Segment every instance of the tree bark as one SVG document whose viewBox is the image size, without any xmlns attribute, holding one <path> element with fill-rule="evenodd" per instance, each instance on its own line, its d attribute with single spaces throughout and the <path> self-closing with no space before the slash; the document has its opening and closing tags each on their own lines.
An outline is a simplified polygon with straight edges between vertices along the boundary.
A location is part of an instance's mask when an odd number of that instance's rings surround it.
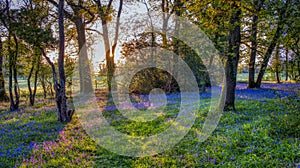
<svg viewBox="0 0 300 168">
<path fill-rule="evenodd" d="M 110 94 L 112 89 L 111 86 L 112 78 L 114 71 L 114 56 L 115 55 L 111 54 L 110 45 L 110 41 L 108 36 L 108 32 L 107 21 L 105 20 L 103 20 L 101 21 L 102 25 L 103 35 L 104 45 L 106 61 L 107 73 L 107 80 L 108 90 Z"/>
<path fill-rule="evenodd" d="M 80 93 L 83 94 L 89 93 L 93 92 L 93 89 L 91 77 L 91 73 L 88 56 L 87 52 L 86 41 L 86 37 L 85 28 L 86 24 L 90 23 L 94 18 L 94 16 L 91 11 L 87 10 L 90 15 L 91 13 L 91 19 L 87 22 L 85 22 L 82 13 L 81 14 L 81 9 L 87 9 L 82 6 L 83 1 L 79 0 L 77 5 L 71 1 L 67 1 L 67 2 L 70 6 L 74 12 L 72 13 L 67 12 L 66 10 L 62 9 L 64 16 L 65 16 L 71 21 L 75 24 L 77 33 L 77 41 L 79 49 L 79 68 L 80 88 Z M 48 0 L 48 3 L 49 2 L 58 8 L 59 8 L 59 4 L 54 0 Z"/>
<path fill-rule="evenodd" d="M 41 56 L 37 55 L 32 62 L 32 66 L 30 70 L 29 75 L 27 79 L 29 93 L 29 97 L 30 105 L 32 106 L 34 105 L 37 88 L 37 85 L 38 73 L 40 69 L 40 57 Z M 31 84 L 31 77 L 32 77 L 35 66 L 36 66 L 36 68 L 34 76 L 34 87 L 32 91 Z"/>
<path fill-rule="evenodd" d="M 10 110 L 13 111 L 18 110 L 19 104 L 19 89 L 17 75 L 17 67 L 16 63 L 18 54 L 18 43 L 17 39 L 15 35 L 13 35 L 13 37 L 15 44 L 15 50 L 14 52 L 12 51 L 10 46 L 11 44 L 11 35 L 9 35 L 8 38 L 9 41 L 8 42 L 9 61 L 9 86 L 10 104 Z M 15 100 L 14 98 L 15 96 Z"/>
<path fill-rule="evenodd" d="M 253 23 L 252 22 L 252 27 L 251 34 L 252 32 L 251 38 L 252 36 L 251 43 L 251 51 L 249 63 L 248 70 L 249 74 L 248 79 L 248 88 L 254 88 L 255 86 L 255 65 L 257 49 L 257 35 L 258 27 L 257 29 L 258 23 L 258 14 L 263 6 L 264 0 L 254 0 L 254 4 L 255 8 L 256 8 L 255 13 L 252 19 Z"/>
<path fill-rule="evenodd" d="M 111 83 L 114 77 L 113 75 L 115 71 L 115 63 L 114 61 L 116 49 L 119 37 L 120 18 L 121 16 L 123 5 L 123 0 L 120 0 L 119 5 L 119 7 L 117 15 L 117 20 L 115 30 L 114 42 L 112 46 L 112 56 L 110 62 L 111 66 L 110 64 L 110 69 L 108 74 L 110 75 L 110 81 Z M 110 86 L 111 89 L 108 91 L 115 90 L 117 89 L 115 88 L 113 88 Z"/>
<path fill-rule="evenodd" d="M 79 17 L 80 18 L 77 18 L 75 23 L 77 32 L 77 40 L 79 48 L 79 64 L 80 82 L 80 93 L 82 94 L 89 93 L 93 92 L 93 89 L 91 77 L 91 73 L 88 56 L 87 52 L 86 41 L 85 25 L 83 22 L 83 18 Z"/>
<path fill-rule="evenodd" d="M 277 44 L 275 58 L 275 70 L 277 83 L 280 83 L 280 77 L 279 74 L 280 76 L 279 71 L 279 44 Z"/>
<path fill-rule="evenodd" d="M 13 35 L 13 37 L 15 44 L 15 48 L 14 59 L 13 64 L 14 64 L 13 68 L 14 76 L 13 75 L 14 80 L 14 84 L 15 100 L 15 108 L 18 109 L 19 107 L 19 103 L 20 95 L 18 81 L 17 75 L 18 73 L 17 68 L 17 64 L 18 52 L 19 48 L 18 41 L 16 35 Z"/>
<path fill-rule="evenodd" d="M 74 112 L 74 110 L 72 111 L 71 109 L 70 113 L 68 110 L 64 115 L 61 110 L 62 108 L 62 104 L 60 84 L 58 82 L 57 72 L 56 71 L 55 66 L 54 64 L 46 54 L 43 48 L 39 47 L 39 48 L 41 51 L 43 56 L 51 67 L 52 71 L 53 80 L 55 93 L 56 102 L 57 110 L 57 117 L 58 121 L 62 121 L 60 122 L 66 121 L 68 122 L 67 117 L 64 121 L 64 116 L 62 115 L 69 116 L 70 121 L 71 120 Z M 51 92 L 53 95 L 53 92 L 51 88 Z"/>
<path fill-rule="evenodd" d="M 33 99 L 33 95 L 31 87 L 31 81 L 30 81 L 34 70 L 35 62 L 36 61 L 32 61 L 32 66 L 30 70 L 29 75 L 27 79 L 28 90 L 29 92 L 29 97 L 30 105 L 33 106 L 34 104 L 33 100 L 31 99 Z"/>
<path fill-rule="evenodd" d="M 31 102 L 32 100 L 32 105 L 34 105 L 35 101 L 36 91 L 37 93 L 37 87 L 38 73 L 40 69 L 40 56 L 38 56 L 37 64 L 37 68 L 35 72 L 34 84 L 34 88 L 32 98 Z"/>
<path fill-rule="evenodd" d="M 235 11 L 232 15 L 230 21 L 230 25 L 235 25 L 234 28 L 229 31 L 229 45 L 226 64 L 225 66 L 226 80 L 225 86 L 226 88 L 226 95 L 225 102 L 224 111 L 228 111 L 232 110 L 235 111 L 235 103 L 234 105 L 235 99 L 236 78 L 239 58 L 240 57 L 239 52 L 241 38 L 240 27 L 240 21 L 241 11 L 240 7 L 236 4 L 238 2 L 234 2 L 233 6 L 233 10 L 235 10 Z"/>
<path fill-rule="evenodd" d="M 13 53 L 11 49 L 11 37 L 9 34 L 8 39 L 8 47 L 9 63 L 9 92 L 10 106 L 10 110 L 12 111 L 16 110 L 14 98 L 13 91 L 13 60 L 14 62 L 13 56 L 14 58 Z"/>
<path fill-rule="evenodd" d="M 176 0 L 174 1 L 175 11 L 175 16 L 176 14 L 175 23 L 175 30 L 174 35 L 178 37 L 172 38 L 173 52 L 174 52 L 173 57 L 173 61 L 174 63 L 172 67 L 172 70 L 174 74 L 174 76 L 177 76 L 178 74 L 176 64 L 178 62 L 178 58 L 180 55 L 180 46 L 178 38 L 179 36 L 180 25 L 180 21 L 178 19 L 181 15 L 181 10 L 179 10 L 182 6 L 181 0 Z"/>
<path fill-rule="evenodd" d="M 120 2 L 117 17 L 117 21 L 115 29 L 115 33 L 114 42 L 112 46 L 112 48 L 110 48 L 110 43 L 107 24 L 107 16 L 109 15 L 108 11 L 110 10 L 111 6 L 112 0 L 111 0 L 107 3 L 110 5 L 106 6 L 109 8 L 104 11 L 102 5 L 99 0 L 97 3 L 97 5 L 101 14 L 102 14 L 101 20 L 103 35 L 104 45 L 106 61 L 107 73 L 107 81 L 109 94 L 111 94 L 112 88 L 113 90 L 112 85 L 113 76 L 115 69 L 115 64 L 114 60 L 115 52 L 117 46 L 117 42 L 119 33 L 119 25 L 123 4 L 123 0 L 120 0 Z"/>
<path fill-rule="evenodd" d="M 297 62 L 298 74 L 300 78 L 300 57 Z"/>
<path fill-rule="evenodd" d="M 269 60 L 276 45 L 281 33 L 282 27 L 278 22 L 278 26 L 275 34 L 267 50 L 267 52 L 266 52 L 262 62 L 261 66 L 256 82 L 256 86 L 254 87 L 259 88 L 261 87 L 262 77 L 263 79 L 263 77 L 269 62 Z"/>
<path fill-rule="evenodd" d="M 285 71 L 286 69 L 285 77 L 286 75 L 285 81 L 288 81 L 288 76 L 289 64 L 288 53 L 288 49 L 286 46 L 286 54 L 285 52 L 286 60 Z"/>
<path fill-rule="evenodd" d="M 3 68 L 4 64 L 3 63 L 3 49 L 2 40 L 0 37 L 0 101 L 7 101 L 9 100 L 7 94 L 6 95 L 5 82 Z"/>
<path fill-rule="evenodd" d="M 80 92 L 81 94 L 85 94 L 92 93 L 93 91 L 93 87 L 92 83 L 90 66 L 88 56 L 86 44 L 86 37 L 85 28 L 86 24 L 91 23 L 94 18 L 94 16 L 91 11 L 86 8 L 82 7 L 83 1 L 81 0 L 76 4 L 71 1 L 66 1 L 73 11 L 73 13 L 71 13 L 63 9 L 62 8 L 65 17 L 66 16 L 69 20 L 75 24 L 76 28 L 77 36 L 77 40 L 79 51 L 79 68 L 80 88 Z M 91 19 L 89 19 L 86 23 L 81 11 L 83 9 L 86 11 L 91 15 Z M 48 0 L 48 3 L 49 2 L 58 8 L 59 8 L 59 4 L 57 4 L 57 2 L 53 0 Z"/>
<path fill-rule="evenodd" d="M 59 6 L 58 10 L 59 18 L 59 48 L 58 65 L 60 80 L 60 84 L 58 89 L 57 103 L 59 108 L 58 112 L 60 116 L 59 116 L 58 120 L 64 122 L 70 122 L 72 118 L 73 113 L 71 113 L 71 114 L 67 112 L 66 89 L 65 85 L 66 81 L 64 65 L 65 44 L 64 25 L 64 0 L 59 0 Z M 88 80 L 84 80 L 83 85 L 84 83 L 83 90 L 86 94 L 88 90 L 84 87 L 89 87 L 84 85 L 87 84 L 91 84 Z M 87 61 L 88 63 L 87 53 L 86 55 L 82 55 L 84 58 L 79 57 L 79 60 L 84 59 L 81 61 Z M 86 75 L 87 76 L 89 77 L 90 73 L 88 65 L 88 71 Z M 85 39 L 85 32 L 83 28 L 83 33 Z M 91 78 L 87 78 L 90 80 L 91 83 Z M 86 44 L 84 44 L 80 47 L 82 47 Z M 84 70 L 86 70 L 86 67 L 84 67 Z M 79 39 L 83 37 L 78 37 Z"/>
<path fill-rule="evenodd" d="M 47 89 L 44 77 L 40 77 L 39 79 L 41 83 L 43 90 L 43 96 L 45 100 L 47 97 Z"/>
<path fill-rule="evenodd" d="M 280 9 L 278 19 L 277 27 L 276 31 L 268 48 L 263 58 L 263 62 L 262 62 L 261 66 L 256 82 L 256 86 L 254 87 L 259 88 L 261 87 L 261 83 L 265 72 L 269 62 L 269 60 L 276 45 L 281 35 L 284 24 L 284 18 L 286 14 L 286 10 L 288 9 L 288 5 L 290 5 L 290 1 L 288 0 L 287 0 L 284 7 Z"/>
<path fill-rule="evenodd" d="M 18 42 L 16 36 L 12 34 L 12 31 L 10 25 L 3 20 L 2 21 L 2 22 L 8 30 L 8 38 L 7 36 L 8 46 L 9 64 L 9 95 L 10 107 L 10 111 L 13 111 L 18 110 L 19 100 L 18 88 L 17 77 L 17 72 L 16 63 L 18 51 Z M 10 22 L 10 5 L 8 0 L 6 0 L 6 9 L 7 17 L 9 21 L 7 22 Z M 15 44 L 15 50 L 13 53 L 13 50 L 11 48 L 12 43 L 11 42 L 12 37 L 13 37 Z M 13 82 L 14 84 L 14 94 L 13 91 Z M 15 100 L 14 98 L 15 96 Z"/>
</svg>

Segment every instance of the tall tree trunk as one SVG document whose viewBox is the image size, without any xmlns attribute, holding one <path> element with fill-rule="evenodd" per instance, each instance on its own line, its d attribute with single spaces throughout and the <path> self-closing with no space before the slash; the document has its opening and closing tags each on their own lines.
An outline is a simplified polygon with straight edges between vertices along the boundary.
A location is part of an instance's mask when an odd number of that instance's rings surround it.
<svg viewBox="0 0 300 168">
<path fill-rule="evenodd" d="M 237 72 L 239 57 L 240 57 L 239 52 L 241 38 L 240 29 L 240 22 L 241 10 L 239 6 L 236 4 L 239 3 L 235 1 L 232 9 L 236 11 L 232 14 L 230 21 L 230 25 L 235 25 L 233 29 L 230 30 L 229 35 L 229 45 L 226 64 L 225 66 L 226 80 L 226 85 L 225 83 L 226 91 L 226 95 L 225 102 L 224 111 L 228 111 L 231 110 L 235 111 L 235 103 L 234 105 L 235 100 L 235 96 L 236 80 Z"/>
<path fill-rule="evenodd" d="M 67 10 L 61 9 L 66 17 L 75 24 L 77 33 L 77 41 L 79 49 L 79 68 L 80 88 L 80 93 L 83 94 L 88 93 L 92 93 L 93 91 L 90 66 L 89 62 L 87 49 L 86 44 L 86 38 L 85 27 L 87 23 L 84 20 L 83 15 L 81 11 L 83 2 L 82 0 L 76 2 L 78 2 L 78 4 L 74 4 L 76 3 L 70 1 L 66 1 L 70 6 L 70 7 L 73 11 L 73 13 L 69 13 Z M 48 3 L 49 2 L 58 8 L 60 8 L 59 4 L 54 0 L 48 0 Z M 93 21 L 94 16 L 92 16 L 92 18 L 89 22 Z M 62 4 L 62 1 L 58 1 L 61 2 Z"/>
<path fill-rule="evenodd" d="M 0 101 L 8 101 L 8 99 L 5 88 L 5 82 L 3 70 L 3 57 L 4 59 L 3 54 L 3 49 L 2 40 L 0 37 Z"/>
<path fill-rule="evenodd" d="M 275 34 L 265 54 L 261 66 L 256 82 L 256 88 L 260 88 L 262 80 L 263 77 L 269 62 L 269 60 L 276 45 L 281 33 L 282 27 L 279 23 Z"/>
<path fill-rule="evenodd" d="M 288 81 L 288 76 L 289 64 L 288 53 L 288 49 L 286 46 L 286 50 L 285 57 L 286 55 L 286 60 L 285 71 L 286 69 L 285 78 L 286 76 L 285 81 Z"/>
<path fill-rule="evenodd" d="M 11 31 L 10 25 L 3 21 L 2 22 L 8 30 L 8 38 L 7 36 L 8 46 L 9 64 L 9 93 L 10 107 L 10 111 L 13 111 L 18 110 L 19 98 L 18 89 L 17 91 L 18 86 L 17 79 L 17 73 L 16 62 L 18 51 L 18 42 L 15 35 L 12 34 L 12 29 Z M 10 4 L 8 0 L 6 0 L 6 8 L 7 16 L 10 23 Z M 12 42 L 11 44 L 12 35 L 15 43 L 15 52 L 13 52 L 13 50 L 11 48 Z M 14 94 L 13 91 L 13 82 L 14 84 Z M 14 101 L 14 95 L 16 99 Z"/>
<path fill-rule="evenodd" d="M 32 104 L 33 106 L 35 102 L 36 91 L 37 93 L 37 87 L 38 73 L 40 69 L 40 56 L 38 56 L 37 67 L 36 71 L 35 72 L 34 84 L 34 88 L 31 102 Z"/>
<path fill-rule="evenodd" d="M 254 88 L 255 86 L 255 64 L 257 48 L 257 33 L 258 17 L 256 14 L 254 17 L 253 15 L 252 32 L 251 49 L 251 53 L 250 58 L 248 70 L 249 71 L 248 84 L 248 88 Z"/>
<path fill-rule="evenodd" d="M 180 23 L 179 18 L 181 15 L 181 10 L 180 10 L 183 4 L 182 5 L 181 0 L 175 0 L 174 2 L 175 10 L 176 8 L 175 13 L 176 17 L 175 18 L 175 30 L 174 34 L 176 37 L 172 39 L 173 51 L 173 61 L 174 63 L 172 67 L 172 70 L 174 74 L 174 76 L 177 76 L 178 74 L 176 64 L 178 61 L 180 54 L 180 44 L 178 39 L 179 37 Z M 172 87 L 174 87 L 173 85 Z"/>
<path fill-rule="evenodd" d="M 38 80 L 42 83 L 41 84 L 43 89 L 43 96 L 45 100 L 47 97 L 47 89 L 45 81 L 42 77 Z"/>
<path fill-rule="evenodd" d="M 54 86 L 51 82 L 51 81 L 46 82 L 49 84 L 48 88 L 49 88 L 51 96 L 54 97 L 54 95 L 53 86 Z"/>
<path fill-rule="evenodd" d="M 300 76 L 300 56 L 298 56 L 297 65 L 298 73 L 299 78 Z"/>
<path fill-rule="evenodd" d="M 279 49 L 279 44 L 277 44 L 275 56 L 275 70 L 277 83 L 280 83 L 280 77 L 279 74 L 280 76 L 279 71 L 279 51 L 280 47 Z"/>
<path fill-rule="evenodd" d="M 57 101 L 59 98 L 59 87 L 57 75 L 54 63 L 50 60 L 50 59 L 46 54 L 43 48 L 41 47 L 39 47 L 40 51 L 41 51 L 43 56 L 51 67 L 52 73 L 53 82 L 55 93 L 56 102 L 57 108 L 57 115 L 58 121 L 61 121 L 60 108 L 61 110 L 60 106 L 59 101 Z M 53 94 L 52 88 L 51 90 L 52 94 Z"/>
<path fill-rule="evenodd" d="M 123 5 L 123 0 L 120 0 L 119 5 L 119 7 L 117 15 L 117 20 L 115 30 L 114 42 L 112 46 L 112 53 L 111 64 L 111 68 L 112 68 L 109 73 L 111 77 L 110 81 L 112 81 L 114 78 L 113 73 L 114 75 L 115 69 L 115 63 L 114 61 L 116 49 L 119 37 L 119 33 L 120 21 Z M 116 90 L 116 88 L 112 88 L 112 86 L 110 91 L 112 90 Z"/>
<path fill-rule="evenodd" d="M 108 34 L 108 31 L 107 22 L 104 18 L 102 21 L 103 38 L 104 42 L 105 56 L 106 60 L 107 74 L 107 80 L 108 90 L 110 94 L 111 92 L 112 88 L 111 81 L 112 83 L 112 78 L 114 71 L 114 56 L 115 55 L 111 54 L 110 46 L 110 42 Z"/>
<path fill-rule="evenodd" d="M 300 59 L 298 59 L 297 63 L 298 75 L 300 78 Z"/>
<path fill-rule="evenodd" d="M 8 40 L 8 44 L 9 60 L 9 86 L 10 104 L 10 110 L 13 111 L 18 110 L 19 104 L 19 89 L 17 75 L 17 64 L 16 64 L 18 53 L 18 42 L 15 35 L 13 37 L 15 44 L 15 51 L 13 52 L 10 45 L 11 45 L 11 36 L 9 32 Z M 13 94 L 13 90 L 14 88 L 14 92 Z M 14 83 L 14 87 L 13 85 Z M 15 100 L 14 98 L 15 96 Z"/>
<path fill-rule="evenodd" d="M 33 106 L 35 101 L 35 97 L 37 89 L 37 85 L 38 73 L 40 69 L 40 57 L 38 54 L 35 59 L 32 63 L 32 66 L 30 70 L 29 75 L 27 79 L 29 94 L 30 105 Z M 34 87 L 32 91 L 31 84 L 31 77 L 32 77 L 35 66 L 36 66 L 36 68 L 34 76 Z"/>
<path fill-rule="evenodd" d="M 13 62 L 14 58 L 12 57 L 14 57 L 13 52 L 11 48 L 11 37 L 9 33 L 8 40 L 8 47 L 9 63 L 9 92 L 10 106 L 10 110 L 13 111 L 14 111 L 16 107 L 15 108 L 15 104 L 13 92 Z"/>
<path fill-rule="evenodd" d="M 18 74 L 17 67 L 17 62 L 19 47 L 18 41 L 16 35 L 13 35 L 13 37 L 15 44 L 15 48 L 14 59 L 13 64 L 14 64 L 13 68 L 13 72 L 14 76 L 13 75 L 14 81 L 14 85 L 15 101 L 15 109 L 18 109 L 19 107 L 20 91 L 18 83 L 18 79 L 17 74 Z"/>
<path fill-rule="evenodd" d="M 80 18 L 77 18 L 75 23 L 76 27 L 78 41 L 79 51 L 79 65 L 80 85 L 80 92 L 81 94 L 94 92 L 93 91 L 93 87 L 92 84 L 91 73 L 88 56 L 86 42 L 86 40 L 85 25 L 82 17 L 78 17 Z"/>
<path fill-rule="evenodd" d="M 123 5 L 123 0 L 120 0 L 119 7 L 117 15 L 117 20 L 115 30 L 114 42 L 112 46 L 112 48 L 110 48 L 110 40 L 109 40 L 107 16 L 110 15 L 106 12 L 108 11 L 102 11 L 100 12 L 104 13 L 101 19 L 103 34 L 104 45 L 106 61 L 107 73 L 107 81 L 109 94 L 111 94 L 112 89 L 116 89 L 114 88 L 112 88 L 112 84 L 113 76 L 115 69 L 115 64 L 114 60 L 115 52 L 117 46 L 117 42 L 119 34 L 120 19 Z M 99 2 L 97 7 L 101 9 L 99 10 L 103 10 L 102 7 L 102 6 Z M 112 0 L 110 0 L 109 3 L 110 5 L 112 1 Z M 111 6 L 109 5 L 108 5 L 109 7 Z"/>
<path fill-rule="evenodd" d="M 248 70 L 249 74 L 248 79 L 248 88 L 254 88 L 255 86 L 255 65 L 257 49 L 257 35 L 258 27 L 257 29 L 258 23 L 258 15 L 262 7 L 265 0 L 254 0 L 254 5 L 256 9 L 255 8 L 255 13 L 252 19 L 252 27 L 251 34 L 252 32 L 251 39 L 251 51 L 249 63 Z"/>
<path fill-rule="evenodd" d="M 167 41 L 167 37 L 166 33 L 168 24 L 168 19 L 169 13 L 168 8 L 168 3 L 165 2 L 165 0 L 162 0 L 161 6 L 162 14 L 162 31 L 161 35 L 162 39 L 162 48 L 166 49 L 168 48 Z M 172 88 L 171 86 L 171 82 L 172 76 L 169 72 L 167 75 L 167 79 L 166 88 L 167 92 L 170 92 Z M 170 72 L 172 64 L 170 60 L 168 60 L 168 69 Z"/>
<path fill-rule="evenodd" d="M 29 97 L 30 105 L 33 106 L 34 104 L 33 100 L 31 99 L 33 99 L 33 95 L 31 87 L 31 78 L 34 70 L 35 62 L 36 61 L 32 61 L 32 66 L 30 70 L 29 75 L 27 79 L 28 90 L 29 92 Z"/>
<path fill-rule="evenodd" d="M 263 77 L 269 62 L 269 60 L 275 47 L 278 42 L 279 39 L 281 35 L 284 24 L 284 18 L 286 14 L 286 11 L 291 2 L 289 1 L 291 0 L 287 0 L 285 3 L 284 7 L 280 9 L 278 18 L 277 27 L 276 31 L 268 48 L 263 58 L 263 62 L 262 62 L 261 66 L 256 82 L 256 88 L 260 88 Z"/>
<path fill-rule="evenodd" d="M 64 25 L 64 0 L 59 0 L 59 6 L 58 10 L 59 16 L 59 50 L 58 65 L 60 80 L 59 90 L 57 104 L 59 104 L 60 109 L 58 110 L 60 117 L 58 118 L 60 122 L 61 121 L 67 122 L 71 121 L 73 113 L 71 113 L 67 112 L 66 90 L 66 89 L 65 85 L 66 81 L 64 65 L 65 44 Z M 84 84 L 83 89 L 84 93 L 88 93 L 90 89 L 92 89 L 91 83 L 90 72 L 88 62 L 87 54 L 85 55 L 83 54 L 84 57 L 81 63 L 86 62 L 88 67 L 84 67 L 84 71 L 88 73 L 89 74 L 84 74 L 89 77 L 85 79 L 83 83 Z M 87 88 L 86 88 L 85 84 L 90 84 L 91 88 Z M 83 28 L 83 33 L 84 37 L 80 37 L 85 39 L 85 32 Z M 84 47 L 85 43 L 84 45 L 80 47 Z M 80 48 L 81 50 L 84 48 Z"/>
</svg>

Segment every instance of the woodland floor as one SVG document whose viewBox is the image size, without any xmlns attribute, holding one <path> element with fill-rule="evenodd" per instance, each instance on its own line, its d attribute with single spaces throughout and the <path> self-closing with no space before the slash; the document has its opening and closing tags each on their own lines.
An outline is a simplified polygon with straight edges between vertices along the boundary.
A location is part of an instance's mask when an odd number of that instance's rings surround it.
<svg viewBox="0 0 300 168">
<path fill-rule="evenodd" d="M 0 167 L 116 167 L 296 167 L 300 165 L 300 103 L 299 99 L 300 93 L 300 84 L 264 84 L 261 89 L 247 89 L 246 84 L 241 83 L 237 85 L 236 98 L 237 112 L 228 112 L 223 114 L 217 128 L 205 142 L 201 143 L 196 141 L 195 131 L 202 127 L 206 114 L 198 116 L 194 125 L 187 135 L 171 149 L 157 155 L 137 158 L 120 156 L 103 148 L 90 138 L 82 127 L 79 119 L 75 117 L 71 123 L 65 124 L 56 121 L 55 105 L 53 100 L 38 98 L 36 105 L 32 107 L 22 104 L 19 111 L 8 112 L 9 103 L 2 103 L 0 107 Z M 159 133 L 169 126 L 168 120 L 175 118 L 178 111 L 170 106 L 165 109 L 165 115 L 147 124 L 140 124 L 128 121 L 112 106 L 98 102 L 105 107 L 106 117 L 115 128 L 130 135 L 146 135 Z M 210 103 L 209 94 L 200 94 L 204 103 Z M 98 93 L 99 100 L 105 98 L 104 93 Z M 203 106 L 202 111 L 208 111 L 209 106 Z"/>
</svg>

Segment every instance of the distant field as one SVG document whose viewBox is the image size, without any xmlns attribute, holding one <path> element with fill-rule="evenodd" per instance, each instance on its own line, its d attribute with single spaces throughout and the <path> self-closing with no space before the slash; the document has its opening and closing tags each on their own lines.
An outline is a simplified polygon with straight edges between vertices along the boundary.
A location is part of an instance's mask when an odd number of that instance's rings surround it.
<svg viewBox="0 0 300 168">
<path fill-rule="evenodd" d="M 268 83 L 271 82 L 276 81 L 276 78 L 274 73 L 265 73 L 263 79 L 263 81 Z M 248 82 L 248 73 L 241 73 L 237 74 L 237 81 L 240 82 Z M 281 80 L 285 80 L 285 78 L 284 74 L 280 74 L 280 78 Z M 256 79 L 258 74 L 255 74 L 255 79 Z"/>
</svg>

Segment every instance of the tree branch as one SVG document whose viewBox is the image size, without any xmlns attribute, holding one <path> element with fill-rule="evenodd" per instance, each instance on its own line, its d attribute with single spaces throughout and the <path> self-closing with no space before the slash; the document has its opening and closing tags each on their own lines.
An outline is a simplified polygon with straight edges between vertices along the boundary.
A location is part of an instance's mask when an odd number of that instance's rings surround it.
<svg viewBox="0 0 300 168">
<path fill-rule="evenodd" d="M 87 31 L 92 31 L 102 36 L 104 36 L 102 35 L 104 34 L 99 31 L 95 29 L 90 28 L 86 28 Z"/>
<path fill-rule="evenodd" d="M 74 16 L 69 13 L 69 12 L 64 9 L 64 13 L 66 17 L 72 21 L 76 20 L 75 19 Z M 49 2 L 53 5 L 58 8 L 58 4 L 53 0 L 46 0 Z"/>
</svg>

